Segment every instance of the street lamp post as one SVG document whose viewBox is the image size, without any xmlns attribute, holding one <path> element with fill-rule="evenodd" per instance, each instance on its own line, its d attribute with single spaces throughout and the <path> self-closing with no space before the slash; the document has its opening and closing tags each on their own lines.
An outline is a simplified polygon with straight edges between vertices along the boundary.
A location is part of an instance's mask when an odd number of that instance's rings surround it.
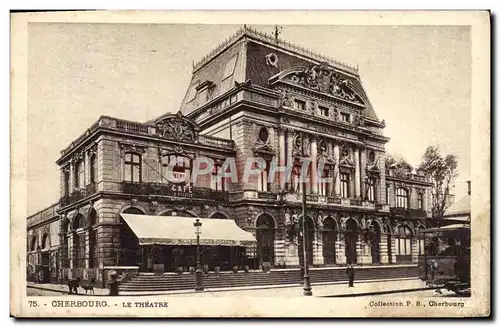
<svg viewBox="0 0 500 327">
<path fill-rule="evenodd" d="M 310 281 L 309 271 L 308 256 L 307 248 L 306 213 L 306 202 L 307 198 L 306 191 L 306 182 L 304 177 L 302 184 L 302 229 L 303 251 L 303 255 L 304 277 L 303 275 L 304 280 L 303 295 L 306 296 L 312 296 L 312 289 Z M 304 144 L 304 140 L 303 133 L 301 133 L 301 150 L 303 156 L 305 156 Z"/>
<path fill-rule="evenodd" d="M 195 222 L 194 223 L 194 227 L 196 228 L 197 244 L 197 266 L 195 274 L 196 276 L 196 282 L 195 291 L 203 291 L 204 289 L 203 285 L 202 284 L 202 274 L 200 256 L 200 240 L 201 228 L 202 224 L 198 218 L 197 218 Z"/>
</svg>

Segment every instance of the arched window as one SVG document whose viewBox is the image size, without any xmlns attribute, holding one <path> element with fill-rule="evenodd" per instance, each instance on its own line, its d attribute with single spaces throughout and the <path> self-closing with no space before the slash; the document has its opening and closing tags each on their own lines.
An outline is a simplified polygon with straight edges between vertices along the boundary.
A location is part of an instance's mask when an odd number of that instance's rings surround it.
<svg viewBox="0 0 500 327">
<path fill-rule="evenodd" d="M 141 179 L 142 171 L 142 159 L 141 155 L 131 152 L 127 152 L 129 153 L 125 153 L 124 168 L 124 181 L 141 183 Z"/>
<path fill-rule="evenodd" d="M 397 188 L 396 191 L 396 207 L 401 208 L 408 208 L 408 192 L 406 189 L 402 188 Z"/>
<path fill-rule="evenodd" d="M 41 246 L 42 250 L 44 250 L 48 249 L 49 244 L 48 243 L 48 235 L 46 232 L 42 237 L 42 242 Z"/>
<path fill-rule="evenodd" d="M 31 238 L 30 247 L 30 251 L 35 251 L 36 249 L 36 245 L 37 241 L 36 236 L 32 236 Z"/>
<path fill-rule="evenodd" d="M 397 231 L 396 237 L 395 242 L 396 240 L 396 258 L 397 262 L 402 263 L 407 263 L 412 261 L 412 244 L 413 234 L 411 230 L 408 226 L 401 226 Z"/>
</svg>

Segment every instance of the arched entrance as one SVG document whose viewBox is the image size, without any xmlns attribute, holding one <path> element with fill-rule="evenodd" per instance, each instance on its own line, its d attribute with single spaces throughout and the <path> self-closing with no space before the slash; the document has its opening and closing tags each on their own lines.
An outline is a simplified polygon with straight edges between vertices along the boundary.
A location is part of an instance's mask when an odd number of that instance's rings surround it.
<svg viewBox="0 0 500 327">
<path fill-rule="evenodd" d="M 89 268 L 97 268 L 98 264 L 97 254 L 98 252 L 98 248 L 97 231 L 98 230 L 94 229 L 96 224 L 97 224 L 97 211 L 93 208 L 92 208 L 89 214 Z"/>
<path fill-rule="evenodd" d="M 309 216 L 306 216 L 306 243 L 307 261 L 309 265 L 313 265 L 313 256 L 314 254 L 313 249 L 313 245 L 315 233 L 315 228 L 313 219 Z M 304 260 L 304 252 L 303 237 L 299 237 L 299 263 L 302 267 Z M 302 225 L 303 227 L 302 216 L 299 221 L 299 226 L 301 233 L 298 235 L 302 235 Z"/>
<path fill-rule="evenodd" d="M 405 225 L 401 225 L 396 231 L 396 261 L 399 263 L 412 263 L 412 245 L 413 233 L 409 227 Z"/>
<path fill-rule="evenodd" d="M 221 219 L 227 219 L 228 217 L 222 213 L 220 212 L 216 212 L 211 215 L 210 214 L 210 218 Z"/>
<path fill-rule="evenodd" d="M 113 260 L 116 265 L 134 266 L 139 264 L 142 260 L 142 256 L 140 252 L 139 243 L 137 238 L 133 232 L 130 228 L 122 218 L 120 218 L 121 225 L 119 232 L 119 242 L 115 239 L 112 243 L 112 252 Z M 140 209 L 133 207 L 123 210 L 123 213 L 128 214 L 145 215 Z M 116 247 L 115 243 L 119 243 L 119 248 Z"/>
<path fill-rule="evenodd" d="M 359 233 L 358 232 L 358 226 L 355 220 L 351 218 L 347 220 L 346 224 L 345 239 L 345 246 L 346 264 L 357 264 L 357 254 L 356 249 L 358 238 Z"/>
<path fill-rule="evenodd" d="M 274 251 L 275 229 L 275 225 L 273 217 L 268 214 L 262 214 L 257 218 L 256 225 L 257 253 L 257 257 L 260 264 L 265 263 L 269 263 L 273 266 L 274 260 Z"/>
<path fill-rule="evenodd" d="M 50 270 L 50 244 L 49 238 L 47 233 L 44 233 L 42 237 L 41 250 L 41 261 L 42 281 L 45 282 L 49 282 L 51 277 Z"/>
<path fill-rule="evenodd" d="M 160 214 L 160 216 L 173 216 L 190 217 L 196 217 L 196 214 L 193 213 L 185 210 L 168 210 Z"/>
<path fill-rule="evenodd" d="M 86 244 L 85 233 L 82 228 L 85 227 L 85 219 L 82 214 L 78 213 L 73 219 L 72 225 L 73 239 L 73 268 L 85 268 L 85 250 Z"/>
<path fill-rule="evenodd" d="M 370 239 L 371 251 L 372 263 L 375 264 L 379 264 L 380 262 L 380 247 L 381 231 L 380 226 L 377 222 L 373 221 L 370 226 L 370 231 L 371 235 Z"/>
<path fill-rule="evenodd" d="M 328 216 L 323 222 L 323 229 L 322 233 L 323 249 L 324 264 L 336 264 L 336 249 L 335 247 L 337 238 L 337 234 L 336 225 L 334 219 Z"/>
</svg>

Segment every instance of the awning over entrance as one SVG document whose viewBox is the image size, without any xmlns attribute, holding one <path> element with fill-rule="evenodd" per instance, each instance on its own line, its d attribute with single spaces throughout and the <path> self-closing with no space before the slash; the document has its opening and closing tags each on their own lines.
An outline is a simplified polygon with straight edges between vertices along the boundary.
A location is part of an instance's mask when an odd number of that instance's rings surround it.
<svg viewBox="0 0 500 327">
<path fill-rule="evenodd" d="M 156 216 L 125 214 L 120 214 L 139 240 L 139 245 L 150 245 L 154 244 L 165 245 L 196 245 L 196 229 L 193 225 L 197 218 L 193 217 L 169 216 Z M 256 243 L 255 237 L 250 233 L 237 226 L 234 220 L 230 219 L 198 218 L 202 224 L 200 238 L 200 245 L 223 246 L 247 246 Z"/>
</svg>

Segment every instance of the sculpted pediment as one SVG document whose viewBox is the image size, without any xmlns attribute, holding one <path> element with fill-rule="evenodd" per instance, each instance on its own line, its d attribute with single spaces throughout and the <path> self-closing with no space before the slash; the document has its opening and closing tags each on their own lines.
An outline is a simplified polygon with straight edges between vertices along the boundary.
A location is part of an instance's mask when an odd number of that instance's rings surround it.
<svg viewBox="0 0 500 327">
<path fill-rule="evenodd" d="M 199 128 L 196 123 L 182 115 L 180 111 L 176 114 L 169 115 L 161 118 L 155 122 L 156 126 L 157 134 L 162 137 L 178 141 L 187 142 L 198 142 L 198 136 Z"/>
<path fill-rule="evenodd" d="M 332 68 L 327 63 L 323 63 L 318 65 L 313 65 L 309 67 L 296 67 L 287 71 L 282 72 L 279 76 L 274 77 L 273 79 L 297 85 L 312 90 L 323 93 L 352 102 L 362 105 L 365 105 L 359 94 L 353 89 L 353 80 L 340 72 Z"/>
</svg>

